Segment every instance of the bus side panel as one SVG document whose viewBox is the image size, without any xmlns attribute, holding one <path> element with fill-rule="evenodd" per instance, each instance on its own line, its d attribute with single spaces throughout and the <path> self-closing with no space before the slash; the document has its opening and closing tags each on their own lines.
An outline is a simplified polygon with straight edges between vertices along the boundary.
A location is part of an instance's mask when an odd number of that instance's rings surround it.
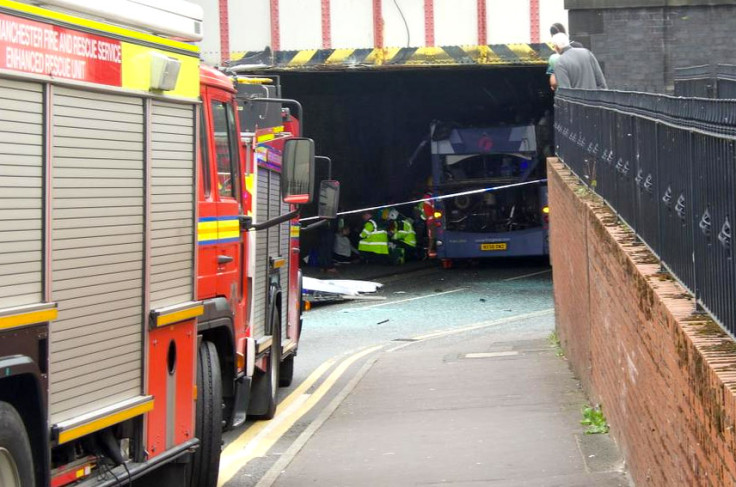
<svg viewBox="0 0 736 487">
<path fill-rule="evenodd" d="M 539 227 L 530 229 L 503 233 L 473 233 L 449 231 L 445 230 L 442 234 L 442 245 L 438 247 L 438 257 L 452 259 L 473 258 L 520 257 L 545 255 L 545 230 Z"/>
</svg>

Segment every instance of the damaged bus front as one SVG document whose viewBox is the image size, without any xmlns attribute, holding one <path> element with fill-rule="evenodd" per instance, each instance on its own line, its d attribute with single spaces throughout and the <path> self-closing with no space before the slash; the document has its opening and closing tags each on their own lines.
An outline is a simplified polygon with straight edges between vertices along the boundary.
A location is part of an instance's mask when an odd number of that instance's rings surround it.
<svg viewBox="0 0 736 487">
<path fill-rule="evenodd" d="M 461 127 L 454 124 L 434 123 L 431 128 L 431 145 L 432 173 L 434 196 L 438 198 L 435 204 L 437 257 L 443 261 L 444 267 L 451 267 L 453 259 L 467 259 L 508 256 L 548 256 L 548 212 L 544 157 L 537 140 L 535 125 L 529 124 L 483 127 Z"/>
</svg>

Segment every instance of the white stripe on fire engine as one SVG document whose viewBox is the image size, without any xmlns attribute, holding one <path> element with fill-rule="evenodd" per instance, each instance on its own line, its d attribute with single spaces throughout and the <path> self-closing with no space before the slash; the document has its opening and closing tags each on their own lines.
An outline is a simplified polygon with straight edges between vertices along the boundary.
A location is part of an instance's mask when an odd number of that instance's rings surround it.
<svg viewBox="0 0 736 487">
<path fill-rule="evenodd" d="M 334 363 L 336 359 L 331 359 L 324 363 L 317 369 L 295 390 L 285 399 L 278 404 L 275 419 L 268 421 L 261 421 L 251 426 L 239 437 L 224 449 L 221 456 L 218 486 L 221 487 L 230 480 L 252 459 L 265 455 L 272 446 L 302 417 L 312 409 L 327 393 L 354 362 L 367 355 L 381 349 L 385 345 L 378 345 L 358 352 L 344 359 L 312 394 L 306 393 Z"/>
<path fill-rule="evenodd" d="M 547 183 L 547 178 L 500 186 L 484 188 L 456 193 L 448 194 L 439 196 L 389 204 L 340 212 L 337 213 L 338 216 L 352 214 L 361 213 L 387 208 L 405 206 L 411 205 L 423 202 L 442 200 L 459 196 L 495 191 L 535 184 Z M 320 217 L 314 216 L 300 219 L 301 222 L 316 220 Z"/>
</svg>

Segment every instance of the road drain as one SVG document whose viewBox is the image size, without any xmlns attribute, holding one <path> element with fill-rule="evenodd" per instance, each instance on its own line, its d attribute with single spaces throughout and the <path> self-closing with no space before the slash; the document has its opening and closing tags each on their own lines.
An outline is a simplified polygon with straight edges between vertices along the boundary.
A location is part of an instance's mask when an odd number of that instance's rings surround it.
<svg viewBox="0 0 736 487">
<path fill-rule="evenodd" d="M 399 342 L 414 342 L 419 341 L 418 339 L 408 338 L 397 338 L 392 340 L 392 341 Z"/>
</svg>

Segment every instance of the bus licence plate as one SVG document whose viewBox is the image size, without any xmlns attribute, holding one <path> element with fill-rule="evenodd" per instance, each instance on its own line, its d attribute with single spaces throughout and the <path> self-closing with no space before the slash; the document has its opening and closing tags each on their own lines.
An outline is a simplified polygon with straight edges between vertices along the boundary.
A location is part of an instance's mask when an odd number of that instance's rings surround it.
<svg viewBox="0 0 736 487">
<path fill-rule="evenodd" d="M 507 243 L 503 242 L 501 243 L 487 243 L 481 244 L 481 250 L 484 251 L 496 251 L 507 250 Z"/>
</svg>

